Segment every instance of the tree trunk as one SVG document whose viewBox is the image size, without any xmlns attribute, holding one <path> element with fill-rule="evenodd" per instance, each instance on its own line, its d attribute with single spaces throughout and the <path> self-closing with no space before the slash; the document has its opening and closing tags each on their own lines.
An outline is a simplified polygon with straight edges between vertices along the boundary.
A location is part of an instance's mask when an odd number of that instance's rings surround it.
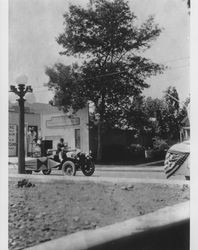
<svg viewBox="0 0 198 250">
<path fill-rule="evenodd" d="M 99 121 L 97 129 L 97 162 L 101 162 L 102 158 L 102 147 L 101 136 L 102 138 L 101 133 L 101 121 Z"/>
<path fill-rule="evenodd" d="M 101 99 L 98 104 L 97 110 L 99 110 L 99 113 L 100 117 L 98 122 L 97 135 L 97 162 L 101 162 L 102 158 L 102 127 L 104 119 L 104 117 L 105 105 L 104 96 L 105 98 L 104 90 L 101 97 Z"/>
</svg>

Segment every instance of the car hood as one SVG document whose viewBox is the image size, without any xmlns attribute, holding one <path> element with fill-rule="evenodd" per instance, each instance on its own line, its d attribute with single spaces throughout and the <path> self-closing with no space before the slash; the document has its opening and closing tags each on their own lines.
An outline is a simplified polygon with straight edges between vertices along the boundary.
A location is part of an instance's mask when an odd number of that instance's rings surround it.
<svg viewBox="0 0 198 250">
<path fill-rule="evenodd" d="M 184 142 L 176 144 L 169 148 L 168 152 L 177 152 L 186 153 L 190 153 L 190 141 L 184 141 Z"/>
</svg>

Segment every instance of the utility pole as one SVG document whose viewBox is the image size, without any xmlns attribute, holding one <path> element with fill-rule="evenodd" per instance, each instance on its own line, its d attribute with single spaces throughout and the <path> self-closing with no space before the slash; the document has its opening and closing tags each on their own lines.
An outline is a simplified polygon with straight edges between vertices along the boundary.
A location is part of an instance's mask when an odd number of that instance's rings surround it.
<svg viewBox="0 0 198 250">
<path fill-rule="evenodd" d="M 19 120 L 18 139 L 18 173 L 20 174 L 24 174 L 25 172 L 25 158 L 24 137 L 24 105 L 25 99 L 23 98 L 27 92 L 31 92 L 33 91 L 31 87 L 32 86 L 25 86 L 25 84 L 27 81 L 27 77 L 23 76 L 18 79 L 19 82 L 17 87 L 13 85 L 10 86 L 10 92 L 12 92 L 19 96 L 19 100 L 18 98 L 17 100 L 19 104 Z"/>
<path fill-rule="evenodd" d="M 187 116 L 189 119 L 189 109 L 188 104 L 187 106 L 184 102 L 183 105 L 185 108 L 187 112 Z M 180 103 L 179 100 L 170 94 L 168 93 L 166 93 L 168 96 L 177 102 Z"/>
</svg>

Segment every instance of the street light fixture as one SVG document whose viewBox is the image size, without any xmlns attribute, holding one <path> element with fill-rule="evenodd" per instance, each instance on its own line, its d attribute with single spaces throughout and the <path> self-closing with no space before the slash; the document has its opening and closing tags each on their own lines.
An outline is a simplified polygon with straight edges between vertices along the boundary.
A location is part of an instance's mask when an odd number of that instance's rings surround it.
<svg viewBox="0 0 198 250">
<path fill-rule="evenodd" d="M 27 80 L 26 76 L 25 78 L 23 77 L 24 78 L 20 78 L 20 79 L 22 83 L 18 83 L 17 87 L 13 85 L 10 86 L 10 92 L 12 92 L 16 94 L 19 98 L 17 100 L 19 104 L 19 121 L 18 140 L 18 173 L 21 174 L 25 173 L 25 157 L 24 138 L 24 104 L 25 100 L 24 98 L 25 94 L 29 92 L 33 92 L 32 87 L 30 86 L 25 86 L 24 79 Z"/>
</svg>

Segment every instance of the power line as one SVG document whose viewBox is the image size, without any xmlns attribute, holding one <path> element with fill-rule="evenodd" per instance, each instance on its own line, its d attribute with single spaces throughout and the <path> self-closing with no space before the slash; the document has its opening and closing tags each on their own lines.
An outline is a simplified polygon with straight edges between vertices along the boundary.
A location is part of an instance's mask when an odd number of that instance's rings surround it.
<svg viewBox="0 0 198 250">
<path fill-rule="evenodd" d="M 126 73 L 129 71 L 123 71 L 119 72 L 114 72 L 106 74 L 100 75 L 90 78 L 86 78 L 83 80 L 88 80 L 97 78 L 105 76 L 117 75 L 118 74 Z M 191 65 L 181 65 L 183 66 L 173 67 L 167 68 L 167 70 L 172 70 L 185 67 L 189 67 Z M 145 69 L 150 67 L 151 66 L 147 66 L 145 67 L 141 67 L 141 69 Z"/>
<path fill-rule="evenodd" d="M 101 76 L 105 76 L 109 75 L 107 76 L 114 75 L 122 73 L 126 73 L 128 71 L 123 71 L 121 72 L 117 72 L 109 74 L 102 75 L 98 76 L 93 77 L 95 78 L 88 78 L 83 80 L 90 80 L 101 77 Z M 191 65 L 181 65 L 183 66 L 169 68 L 166 70 L 175 70 L 186 67 L 188 67 Z M 41 89 L 43 90 L 33 90 L 34 93 L 46 92 L 49 90 L 45 89 Z M 179 79 L 177 78 L 175 79 L 173 79 L 173 81 Z"/>
<path fill-rule="evenodd" d="M 172 70 L 186 67 L 187 67 L 191 66 L 189 64 L 187 65 L 183 65 L 176 67 L 172 67 L 168 68 L 168 70 Z"/>
<path fill-rule="evenodd" d="M 167 63 L 177 61 L 185 60 L 189 60 L 191 58 L 189 57 L 183 57 L 179 58 L 166 61 L 159 62 L 162 63 Z M 120 72 L 114 72 L 101 75 L 97 76 L 93 77 L 95 78 L 96 77 L 108 76 L 124 73 L 128 72 L 126 71 L 122 71 Z M 48 86 L 44 86 L 42 87 L 36 87 L 37 89 L 41 89 Z M 144 69 L 151 66 L 145 66 L 147 67 L 142 67 L 142 69 Z M 90 78 L 86 79 L 84 80 L 88 80 Z M 179 68 L 182 66 L 177 67 Z M 183 65 L 182 67 L 184 67 Z M 92 79 L 91 77 L 90 80 L 91 79 Z"/>
<path fill-rule="evenodd" d="M 166 80 L 168 79 L 161 79 L 160 82 L 162 80 L 167 82 L 168 81 L 176 81 L 182 77 L 175 77 L 177 78 L 170 79 Z M 44 92 L 48 92 L 48 90 L 47 89 L 44 89 L 40 90 L 33 90 L 33 93 L 39 93 Z M 186 67 L 190 65 L 186 65 L 179 67 L 175 68 L 171 68 L 167 70 L 172 70 L 185 67 Z"/>
<path fill-rule="evenodd" d="M 174 59 L 167 61 L 163 61 L 159 63 L 166 63 L 178 61 L 188 60 L 191 58 L 189 57 L 182 57 L 180 58 Z"/>
<path fill-rule="evenodd" d="M 91 78 L 86 78 L 83 80 L 91 80 L 93 79 L 102 77 L 107 76 L 117 75 L 120 74 L 129 72 L 127 71 L 121 71 L 119 72 L 114 72 L 101 75 L 95 76 Z M 171 70 L 187 67 L 191 66 L 188 64 L 189 65 L 184 65 L 173 67 L 169 67 L 165 70 Z M 36 89 L 42 89 L 44 90 L 37 91 L 37 90 L 33 92 L 43 92 L 48 90 L 42 88 L 45 88 L 45 86 L 41 87 L 37 87 Z M 145 69 L 151 66 L 144 66 L 146 67 L 141 67 L 141 69 Z M 184 59 L 186 58 L 181 58 L 179 59 L 171 60 L 174 61 Z"/>
</svg>

